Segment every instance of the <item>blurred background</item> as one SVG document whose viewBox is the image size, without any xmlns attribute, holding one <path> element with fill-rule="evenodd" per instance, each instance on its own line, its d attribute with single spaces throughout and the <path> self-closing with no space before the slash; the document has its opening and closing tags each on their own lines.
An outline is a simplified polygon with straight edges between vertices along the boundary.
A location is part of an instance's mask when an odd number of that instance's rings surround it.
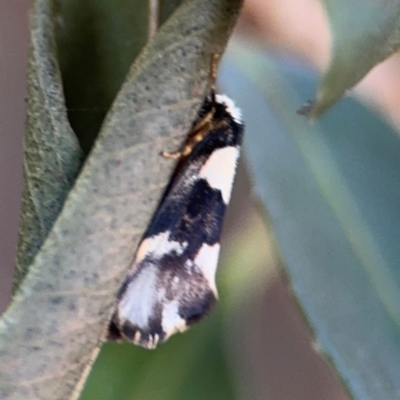
<svg viewBox="0 0 400 400">
<path fill-rule="evenodd" d="M 347 98 L 314 125 L 294 113 L 303 103 L 315 96 L 319 73 L 328 66 L 330 39 L 326 16 L 319 0 L 246 0 L 240 20 L 220 69 L 219 84 L 221 90 L 235 99 L 243 111 L 247 134 L 230 208 L 225 223 L 218 279 L 220 302 L 210 317 L 184 335 L 177 335 L 154 352 L 143 350 L 130 345 L 108 344 L 103 347 L 81 399 L 172 399 L 208 399 L 343 400 L 348 398 L 338 379 L 323 354 L 327 353 L 346 372 L 350 367 L 345 358 L 332 356 L 345 339 L 354 336 L 363 341 L 357 331 L 345 331 L 346 322 L 375 309 L 372 302 L 364 307 L 352 296 L 369 297 L 375 258 L 390 269 L 400 255 L 396 245 L 400 225 L 396 211 L 400 197 L 396 185 L 400 166 L 398 137 L 395 130 L 399 125 L 398 55 L 393 57 L 373 70 L 354 91 L 360 102 Z M 26 0 L 1 0 L 0 5 L 0 207 L 0 312 L 4 311 L 9 301 L 17 240 L 22 178 L 22 142 L 25 118 L 25 79 L 28 47 L 28 14 L 30 2 Z M 296 302 L 296 295 L 309 319 L 307 324 Z M 371 279 L 363 286 L 364 274 Z M 360 329 L 369 330 L 360 322 Z"/>
</svg>

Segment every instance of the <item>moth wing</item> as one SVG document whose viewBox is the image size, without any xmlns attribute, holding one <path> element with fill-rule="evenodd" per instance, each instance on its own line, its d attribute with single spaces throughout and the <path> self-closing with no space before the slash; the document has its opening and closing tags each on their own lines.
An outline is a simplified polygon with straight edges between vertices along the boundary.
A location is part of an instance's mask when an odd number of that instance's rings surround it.
<svg viewBox="0 0 400 400">
<path fill-rule="evenodd" d="M 238 114 L 232 115 L 226 111 L 233 106 L 223 97 L 220 104 L 216 103 L 215 118 L 215 126 L 185 160 L 172 180 L 136 254 L 135 261 L 118 296 L 119 301 L 110 327 L 111 336 L 125 339 L 147 348 L 155 348 L 157 344 L 163 342 L 176 332 L 182 332 L 207 314 L 217 299 L 215 277 L 220 246 L 219 240 L 226 207 L 229 202 L 243 131 L 243 127 L 237 119 Z"/>
</svg>

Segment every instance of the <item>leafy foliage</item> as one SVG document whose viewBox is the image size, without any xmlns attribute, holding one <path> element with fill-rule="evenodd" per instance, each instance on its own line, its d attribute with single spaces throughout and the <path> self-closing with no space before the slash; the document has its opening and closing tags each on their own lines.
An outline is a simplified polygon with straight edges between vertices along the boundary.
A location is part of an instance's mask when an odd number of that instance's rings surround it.
<svg viewBox="0 0 400 400">
<path fill-rule="evenodd" d="M 0 397 L 6 399 L 19 398 L 64 399 L 74 397 L 79 391 L 79 382 L 85 377 L 111 315 L 115 295 L 129 266 L 139 239 L 168 181 L 174 163 L 159 156 L 162 149 L 179 147 L 207 91 L 211 54 L 222 53 L 237 16 L 241 1 L 212 1 L 205 3 L 196 0 L 184 4 L 162 28 L 137 59 L 109 111 L 96 142 L 64 204 L 65 187 L 55 211 L 48 218 L 58 217 L 50 232 L 42 236 L 44 241 L 29 267 L 29 272 L 13 298 L 12 304 L 0 321 Z M 38 0 L 33 4 L 32 65 L 53 65 L 54 75 L 47 70 L 44 78 L 55 81 L 44 85 L 49 89 L 60 90 L 60 83 L 55 52 L 53 3 L 49 0 Z M 52 114 L 52 109 L 59 109 L 62 117 L 66 116 L 66 109 L 60 92 L 50 99 L 47 91 L 42 88 L 38 93 L 44 97 L 30 103 L 50 108 L 45 116 L 57 118 L 59 114 Z M 199 10 L 203 18 L 190 18 Z M 41 79 L 32 82 L 42 84 Z M 40 164 L 45 168 L 46 160 Z"/>
<path fill-rule="evenodd" d="M 210 57 L 214 53 L 222 53 L 237 17 L 241 0 L 184 1 L 162 1 L 160 16 L 161 29 L 148 44 L 148 0 L 67 1 L 34 0 L 31 21 L 31 44 L 28 74 L 28 114 L 24 167 L 25 180 L 14 301 L 0 322 L 0 397 L 6 399 L 36 398 L 45 399 L 78 398 L 113 307 L 113 301 L 139 241 L 175 165 L 159 156 L 161 150 L 178 149 L 207 91 Z M 399 137 L 382 122 L 348 99 L 312 128 L 292 111 L 310 94 L 315 83 L 296 68 L 289 71 L 259 55 L 234 45 L 225 68 L 225 85 L 244 111 L 247 129 L 246 148 L 255 190 L 271 220 L 294 291 L 316 339 L 318 352 L 330 361 L 355 399 L 398 399 L 400 300 L 398 286 L 399 233 L 398 208 Z M 249 305 L 266 281 L 259 258 L 267 258 L 252 247 L 250 228 L 235 245 L 248 251 L 245 260 L 232 251 L 221 297 L 227 297 L 210 324 L 175 340 L 151 355 L 127 345 L 105 345 L 82 399 L 233 398 L 238 394 L 239 379 L 233 380 L 227 358 L 225 341 L 236 334 L 236 309 Z M 319 117 L 372 68 L 399 48 L 399 1 L 325 1 L 333 37 L 331 65 L 324 75 L 314 103 L 306 111 L 311 118 Z"/>
</svg>

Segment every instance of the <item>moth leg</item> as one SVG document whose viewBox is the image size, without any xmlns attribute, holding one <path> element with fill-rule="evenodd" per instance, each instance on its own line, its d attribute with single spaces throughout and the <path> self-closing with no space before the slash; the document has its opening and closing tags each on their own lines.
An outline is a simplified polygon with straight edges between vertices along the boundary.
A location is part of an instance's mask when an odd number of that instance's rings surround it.
<svg viewBox="0 0 400 400">
<path fill-rule="evenodd" d="M 169 158 L 176 159 L 187 156 L 193 151 L 194 147 L 204 139 L 210 131 L 212 118 L 213 118 L 214 110 L 205 115 L 195 126 L 190 133 L 188 138 L 184 146 L 181 150 L 174 152 L 163 151 L 162 154 L 164 157 Z"/>
<path fill-rule="evenodd" d="M 189 134 L 188 138 L 184 146 L 181 150 L 174 152 L 163 151 L 161 154 L 166 158 L 177 159 L 188 156 L 192 152 L 196 145 L 202 141 L 207 135 L 210 131 L 212 127 L 212 121 L 214 116 L 215 110 L 215 87 L 218 63 L 220 56 L 219 54 L 213 54 L 211 59 L 210 74 L 211 87 L 210 94 L 211 102 L 213 105 L 212 109 L 198 121 Z"/>
<path fill-rule="evenodd" d="M 170 158 L 175 160 L 181 158 L 182 156 L 183 151 L 170 152 L 166 151 L 162 151 L 161 154 L 162 156 L 166 158 Z"/>
</svg>

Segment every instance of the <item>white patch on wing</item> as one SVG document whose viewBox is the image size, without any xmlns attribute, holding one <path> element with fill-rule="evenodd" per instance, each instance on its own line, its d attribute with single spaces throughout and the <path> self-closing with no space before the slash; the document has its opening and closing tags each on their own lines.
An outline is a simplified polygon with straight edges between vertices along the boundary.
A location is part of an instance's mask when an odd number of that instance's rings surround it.
<svg viewBox="0 0 400 400">
<path fill-rule="evenodd" d="M 169 302 L 168 302 L 163 305 L 162 320 L 162 328 L 166 335 L 165 340 L 178 331 L 181 332 L 185 331 L 187 329 L 186 322 L 183 318 L 180 317 L 179 312 L 179 300 L 174 300 Z"/>
<path fill-rule="evenodd" d="M 239 155 L 239 149 L 236 147 L 229 146 L 218 149 L 213 152 L 199 171 L 199 177 L 205 179 L 212 188 L 220 190 L 225 204 L 229 204 L 236 167 L 236 163 Z"/>
<path fill-rule="evenodd" d="M 212 247 L 211 245 L 203 244 L 195 258 L 194 262 L 196 265 L 202 272 L 215 296 L 217 297 L 217 291 L 215 281 L 216 269 L 217 269 L 220 247 L 219 243 L 215 243 Z"/>
<path fill-rule="evenodd" d="M 152 258 L 156 260 L 162 258 L 166 254 L 170 253 L 174 251 L 180 256 L 185 250 L 187 246 L 187 242 L 179 243 L 181 242 L 173 241 L 169 240 L 170 231 L 159 233 L 157 236 L 152 236 L 143 240 L 137 251 L 135 263 L 139 263 L 147 256 L 151 254 Z"/>
<path fill-rule="evenodd" d="M 225 95 L 217 94 L 216 97 L 216 101 L 221 104 L 225 106 L 227 111 L 233 118 L 237 123 L 241 123 L 242 114 L 240 109 L 235 105 L 232 99 Z"/>
<path fill-rule="evenodd" d="M 118 313 L 120 319 L 131 322 L 131 324 L 136 325 L 142 330 L 146 330 L 148 326 L 149 320 L 153 313 L 153 309 L 158 297 L 156 285 L 158 268 L 154 265 L 148 265 L 134 277 L 129 284 L 118 305 Z"/>
</svg>

